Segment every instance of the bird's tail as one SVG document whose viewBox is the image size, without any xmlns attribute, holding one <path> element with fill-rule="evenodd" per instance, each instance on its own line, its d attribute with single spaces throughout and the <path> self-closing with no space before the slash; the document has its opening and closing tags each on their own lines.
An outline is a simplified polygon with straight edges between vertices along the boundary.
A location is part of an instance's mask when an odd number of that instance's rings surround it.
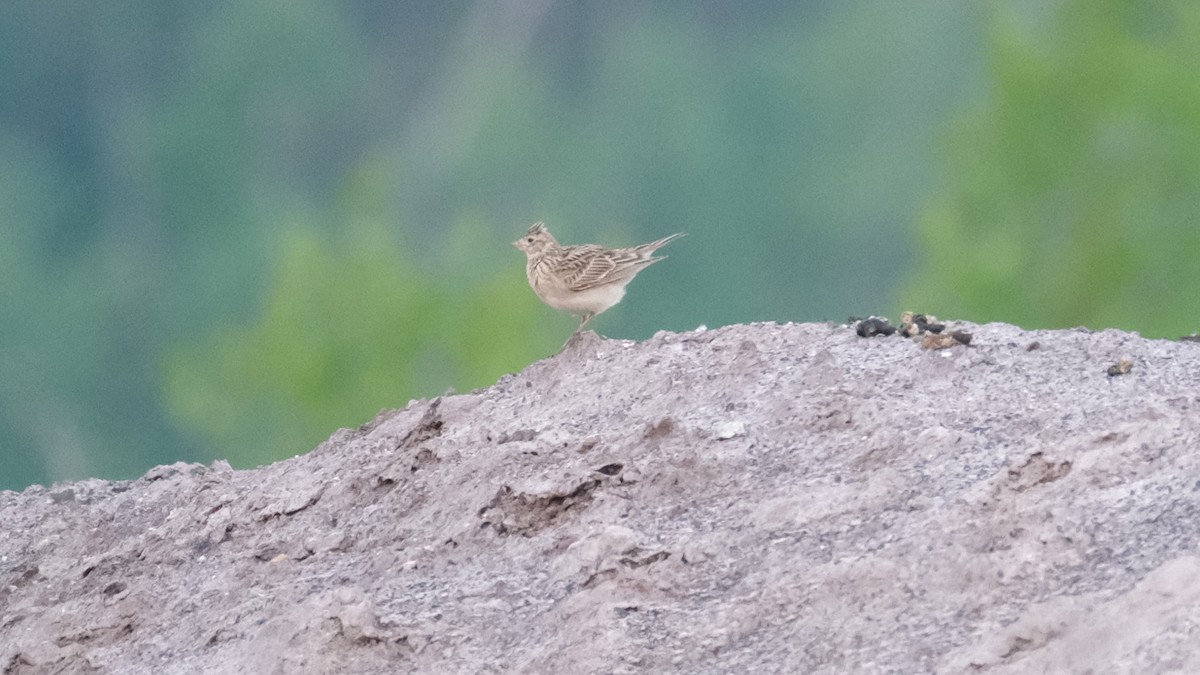
<svg viewBox="0 0 1200 675">
<path fill-rule="evenodd" d="M 686 233 L 676 233 L 653 242 L 637 246 L 636 249 L 641 256 L 648 257 L 658 249 L 675 240 L 683 236 Z M 653 260 L 659 260 L 663 257 L 658 257 Z"/>
</svg>

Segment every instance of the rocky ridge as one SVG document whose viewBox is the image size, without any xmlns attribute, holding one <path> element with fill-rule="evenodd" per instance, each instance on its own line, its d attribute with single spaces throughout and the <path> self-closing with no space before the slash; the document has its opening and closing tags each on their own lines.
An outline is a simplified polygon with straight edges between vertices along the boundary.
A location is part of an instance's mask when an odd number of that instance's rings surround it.
<svg viewBox="0 0 1200 675">
<path fill-rule="evenodd" d="M 740 672 L 1200 672 L 1200 346 L 1109 330 L 1026 331 L 1004 324 L 966 325 L 972 343 L 934 350 L 902 337 L 860 338 L 847 326 L 754 324 L 657 336 L 643 343 L 586 338 L 485 390 L 410 403 L 355 430 L 341 430 L 310 454 L 256 469 L 176 464 L 127 482 L 88 481 L 0 493 L 0 671 L 7 673 Z"/>
</svg>

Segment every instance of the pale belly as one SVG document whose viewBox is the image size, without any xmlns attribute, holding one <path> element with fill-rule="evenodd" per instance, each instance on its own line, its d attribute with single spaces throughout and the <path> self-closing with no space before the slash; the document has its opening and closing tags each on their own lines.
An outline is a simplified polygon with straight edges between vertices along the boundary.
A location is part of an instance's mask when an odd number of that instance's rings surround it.
<svg viewBox="0 0 1200 675">
<path fill-rule="evenodd" d="M 620 285 L 614 284 L 606 286 L 594 288 L 579 292 L 570 292 L 553 289 L 538 294 L 544 302 L 554 308 L 576 314 L 598 314 L 605 311 L 618 303 L 623 297 L 626 289 Z"/>
</svg>

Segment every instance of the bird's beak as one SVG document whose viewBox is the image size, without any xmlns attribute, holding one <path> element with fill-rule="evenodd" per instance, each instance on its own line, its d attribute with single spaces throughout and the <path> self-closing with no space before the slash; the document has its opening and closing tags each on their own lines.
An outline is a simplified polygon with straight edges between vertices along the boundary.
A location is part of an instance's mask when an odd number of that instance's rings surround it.
<svg viewBox="0 0 1200 675">
<path fill-rule="evenodd" d="M 515 248 L 519 248 L 520 239 L 516 241 L 512 242 L 512 246 Z"/>
</svg>

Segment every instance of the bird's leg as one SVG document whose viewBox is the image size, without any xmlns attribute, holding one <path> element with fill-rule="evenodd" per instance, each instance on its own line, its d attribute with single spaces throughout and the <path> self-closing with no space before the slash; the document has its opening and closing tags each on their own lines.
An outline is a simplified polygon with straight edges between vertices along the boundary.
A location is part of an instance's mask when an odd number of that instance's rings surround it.
<svg viewBox="0 0 1200 675">
<path fill-rule="evenodd" d="M 588 323 L 596 314 L 588 312 L 582 315 L 580 323 L 575 330 L 564 344 L 563 347 L 564 349 L 574 341 L 579 336 L 581 332 Z"/>
<path fill-rule="evenodd" d="M 595 315 L 594 313 L 588 312 L 581 317 L 581 321 L 579 325 L 575 331 L 575 334 L 579 334 Z"/>
</svg>

